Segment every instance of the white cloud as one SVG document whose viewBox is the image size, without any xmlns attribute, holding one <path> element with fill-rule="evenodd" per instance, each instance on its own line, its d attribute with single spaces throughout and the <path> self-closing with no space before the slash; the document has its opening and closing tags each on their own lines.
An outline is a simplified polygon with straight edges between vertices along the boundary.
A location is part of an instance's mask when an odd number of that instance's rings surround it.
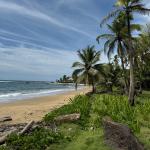
<svg viewBox="0 0 150 150">
<path fill-rule="evenodd" d="M 32 10 L 24 6 L 19 5 L 15 3 L 3 1 L 0 1 L 0 11 L 6 12 L 4 11 L 8 12 L 8 10 L 22 15 L 26 15 L 30 17 L 31 17 L 45 21 L 49 22 L 50 23 L 55 24 L 55 25 L 60 27 L 63 28 L 74 31 L 75 32 L 82 34 L 86 36 L 91 37 L 91 35 L 86 32 L 83 31 L 79 29 L 61 22 L 59 20 L 55 19 L 49 15 L 41 12 L 39 10 L 33 9 Z"/>
<path fill-rule="evenodd" d="M 20 73 L 25 73 L 32 77 L 32 75 L 36 75 L 42 78 L 42 76 L 54 76 L 56 73 L 60 75 L 60 76 L 65 73 L 71 72 L 71 66 L 73 62 L 77 59 L 76 53 L 71 51 L 61 50 L 51 49 L 50 51 L 46 51 L 34 49 L 24 48 L 25 47 L 22 47 L 18 48 L 0 48 L 0 72 L 5 72 L 10 71 Z"/>
</svg>

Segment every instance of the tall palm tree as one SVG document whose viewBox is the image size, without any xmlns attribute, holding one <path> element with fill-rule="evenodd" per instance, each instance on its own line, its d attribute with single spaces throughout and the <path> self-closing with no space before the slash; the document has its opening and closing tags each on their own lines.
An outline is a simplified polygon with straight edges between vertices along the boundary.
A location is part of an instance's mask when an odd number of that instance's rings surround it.
<svg viewBox="0 0 150 150">
<path fill-rule="evenodd" d="M 142 4 L 142 0 L 117 0 L 115 7 L 116 9 L 107 16 L 102 20 L 101 25 L 105 23 L 108 19 L 117 15 L 118 15 L 118 13 L 122 12 L 126 14 L 127 27 L 128 39 L 128 51 L 129 55 L 130 69 L 130 80 L 129 97 L 129 101 L 132 106 L 134 105 L 134 96 L 135 92 L 134 79 L 134 54 L 135 52 L 133 48 L 132 42 L 131 25 L 131 21 L 130 19 L 134 12 L 142 14 L 149 14 L 150 10 L 150 9 L 145 8 L 144 4 Z"/>
<path fill-rule="evenodd" d="M 124 32 L 122 32 L 122 30 L 125 26 L 125 21 L 123 20 L 117 19 L 111 24 L 113 25 L 107 25 L 108 29 L 109 30 L 111 34 L 103 34 L 98 36 L 97 38 L 98 44 L 100 39 L 106 39 L 106 41 L 104 45 L 104 51 L 107 55 L 109 60 L 112 53 L 113 54 L 115 50 L 115 48 L 117 48 L 117 52 L 121 60 L 121 64 L 123 72 L 123 74 L 125 85 L 125 90 L 126 94 L 128 90 L 128 85 L 125 73 L 124 59 L 126 52 L 126 50 L 124 40 L 125 36 L 126 36 Z"/>
<path fill-rule="evenodd" d="M 78 51 L 78 55 L 81 61 L 82 62 L 74 62 L 72 66 L 73 67 L 78 68 L 76 69 L 75 69 L 72 75 L 73 77 L 77 77 L 77 78 L 76 82 L 80 82 L 78 83 L 84 82 L 86 84 L 92 85 L 92 90 L 94 93 L 96 89 L 95 88 L 95 84 L 97 80 L 98 76 L 98 69 L 102 66 L 99 64 L 97 64 L 100 58 L 100 51 L 96 51 L 94 46 L 89 46 L 86 48 Z"/>
<path fill-rule="evenodd" d="M 116 47 L 117 49 L 117 53 L 121 60 L 121 64 L 123 72 L 124 83 L 125 89 L 125 93 L 128 94 L 128 82 L 126 77 L 125 64 L 124 66 L 125 61 L 124 60 L 126 56 L 127 53 L 126 48 L 126 43 L 125 41 L 128 36 L 127 37 L 126 29 L 127 31 L 126 24 L 125 15 L 121 13 L 120 13 L 118 17 L 112 22 L 112 25 L 108 25 L 107 23 L 108 30 L 109 30 L 111 34 L 103 34 L 98 36 L 97 38 L 98 44 L 100 39 L 106 39 L 106 41 L 104 45 L 104 52 L 107 53 L 108 58 L 110 59 L 111 54 L 114 53 Z M 136 24 L 132 24 L 131 27 L 132 31 L 136 30 L 140 30 L 140 26 Z"/>
</svg>

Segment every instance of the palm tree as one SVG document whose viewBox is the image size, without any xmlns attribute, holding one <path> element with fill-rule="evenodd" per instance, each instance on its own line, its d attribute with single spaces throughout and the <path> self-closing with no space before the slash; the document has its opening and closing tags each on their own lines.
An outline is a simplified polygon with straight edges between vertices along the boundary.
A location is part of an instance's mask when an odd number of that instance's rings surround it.
<svg viewBox="0 0 150 150">
<path fill-rule="evenodd" d="M 133 48 L 132 42 L 131 25 L 131 16 L 132 16 L 134 12 L 142 14 L 149 14 L 150 10 L 144 7 L 144 4 L 142 4 L 142 0 L 117 0 L 116 4 L 115 5 L 116 9 L 107 16 L 102 20 L 101 25 L 105 23 L 106 21 L 112 17 L 117 16 L 119 12 L 125 13 L 126 17 L 127 25 L 128 41 L 127 39 L 128 46 L 128 50 L 130 66 L 130 80 L 129 97 L 129 102 L 133 107 L 134 103 L 134 96 L 135 92 L 134 79 L 134 52 L 135 52 Z"/>
<path fill-rule="evenodd" d="M 100 56 L 100 51 L 96 51 L 94 46 L 89 46 L 86 48 L 78 51 L 78 55 L 81 61 L 82 62 L 74 62 L 72 66 L 73 67 L 78 68 L 76 69 L 75 69 L 72 75 L 72 76 L 77 78 L 76 82 L 81 83 L 81 82 L 87 84 L 92 85 L 92 92 L 95 92 L 96 88 L 95 90 L 95 84 L 97 80 L 98 76 L 98 69 L 102 68 L 101 67 L 101 64 L 97 64 L 98 60 L 99 62 Z"/>
<path fill-rule="evenodd" d="M 123 72 L 123 74 L 125 85 L 125 92 L 128 93 L 128 85 L 125 73 L 124 58 L 126 54 L 126 50 L 125 46 L 124 39 L 126 35 L 125 36 L 125 32 L 121 32 L 124 31 L 121 29 L 125 28 L 125 21 L 118 18 L 118 19 L 115 20 L 112 24 L 113 25 L 107 25 L 108 28 L 111 33 L 112 34 L 103 34 L 98 36 L 96 40 L 97 40 L 99 44 L 99 40 L 102 39 L 106 39 L 106 41 L 104 45 L 104 51 L 107 55 L 109 60 L 112 53 L 114 53 L 116 47 L 117 47 L 117 51 L 118 55 L 119 56 L 121 60 L 121 64 Z"/>
<path fill-rule="evenodd" d="M 110 59 L 111 54 L 114 53 L 115 49 L 116 47 L 117 49 L 117 53 L 121 60 L 121 64 L 123 72 L 124 83 L 125 89 L 125 93 L 128 94 L 128 82 L 126 76 L 125 65 L 125 61 L 124 61 L 126 57 L 127 52 L 126 49 L 126 43 L 125 41 L 128 36 L 127 35 L 126 30 L 127 30 L 126 26 L 125 15 L 121 13 L 120 13 L 118 17 L 112 22 L 112 25 L 108 25 L 107 23 L 108 30 L 109 30 L 111 34 L 103 34 L 98 36 L 96 40 L 97 40 L 99 44 L 99 40 L 101 39 L 105 39 L 107 40 L 104 45 L 104 52 L 107 53 L 108 59 Z M 136 24 L 132 24 L 131 27 L 132 31 L 136 30 L 140 30 L 140 26 Z"/>
</svg>

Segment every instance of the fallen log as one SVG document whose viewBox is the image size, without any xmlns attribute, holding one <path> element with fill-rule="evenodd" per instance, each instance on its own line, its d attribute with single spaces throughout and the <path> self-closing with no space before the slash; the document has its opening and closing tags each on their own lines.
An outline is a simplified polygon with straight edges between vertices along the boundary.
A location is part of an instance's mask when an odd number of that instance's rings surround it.
<svg viewBox="0 0 150 150">
<path fill-rule="evenodd" d="M 31 128 L 32 128 L 32 127 L 34 123 L 33 119 L 32 121 L 29 122 L 19 133 L 19 135 L 23 135 L 24 134 Z"/>
<path fill-rule="evenodd" d="M 54 121 L 57 123 L 55 124 L 60 123 L 58 124 L 62 123 L 75 121 L 80 119 L 80 114 L 76 113 L 72 114 L 71 114 L 59 116 L 54 119 Z"/>
<path fill-rule="evenodd" d="M 0 138 L 0 145 L 4 144 L 8 136 L 13 133 L 17 131 L 17 129 L 15 129 L 10 131 L 7 133 L 7 134 L 1 137 Z"/>
<path fill-rule="evenodd" d="M 12 121 L 12 120 L 11 116 L 3 116 L 5 117 L 0 117 L 0 122 L 11 121 Z"/>
</svg>

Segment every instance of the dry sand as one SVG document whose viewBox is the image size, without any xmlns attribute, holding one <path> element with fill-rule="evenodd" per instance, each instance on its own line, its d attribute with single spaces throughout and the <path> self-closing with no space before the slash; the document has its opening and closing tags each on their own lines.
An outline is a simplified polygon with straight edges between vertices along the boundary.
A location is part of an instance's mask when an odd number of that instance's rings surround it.
<svg viewBox="0 0 150 150">
<path fill-rule="evenodd" d="M 90 89 L 88 88 L 84 88 L 84 89 L 76 91 L 71 91 L 64 93 L 51 96 L 47 96 L 35 98 L 30 99 L 26 100 L 22 100 L 8 103 L 2 104 L 0 102 L 0 117 L 7 116 L 11 116 L 13 120 L 14 121 L 6 122 L 7 123 L 13 124 L 18 123 L 26 123 L 32 120 L 37 121 L 41 120 L 45 114 L 56 108 L 68 103 L 70 98 L 72 98 L 76 95 L 83 94 L 90 91 Z"/>
</svg>

